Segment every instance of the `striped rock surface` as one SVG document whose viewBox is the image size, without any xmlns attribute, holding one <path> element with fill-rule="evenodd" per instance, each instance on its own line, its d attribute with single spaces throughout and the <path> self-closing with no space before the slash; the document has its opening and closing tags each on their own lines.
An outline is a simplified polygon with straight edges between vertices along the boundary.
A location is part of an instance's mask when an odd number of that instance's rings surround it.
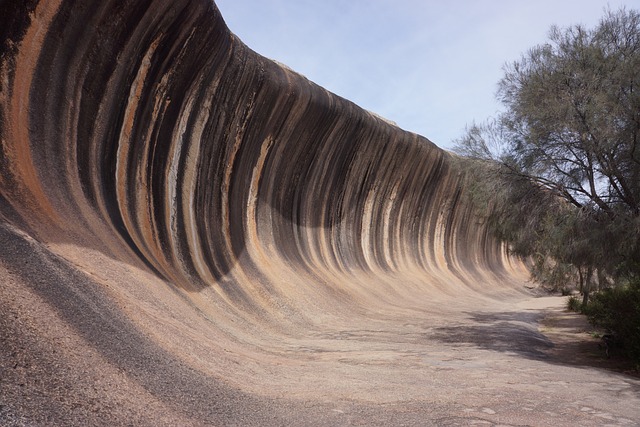
<svg viewBox="0 0 640 427">
<path fill-rule="evenodd" d="M 428 424 L 456 412 L 469 421 L 457 398 L 473 377 L 446 376 L 440 369 L 456 347 L 444 348 L 442 332 L 462 318 L 460 313 L 526 297 L 522 284 L 528 278 L 521 262 L 509 258 L 463 198 L 462 172 L 452 156 L 421 136 L 406 132 L 249 49 L 228 30 L 215 4 L 208 0 L 33 0 L 0 4 L 1 63 L 0 78 L 0 204 L 2 369 L 0 420 L 9 425 L 56 424 L 243 425 Z"/>
</svg>

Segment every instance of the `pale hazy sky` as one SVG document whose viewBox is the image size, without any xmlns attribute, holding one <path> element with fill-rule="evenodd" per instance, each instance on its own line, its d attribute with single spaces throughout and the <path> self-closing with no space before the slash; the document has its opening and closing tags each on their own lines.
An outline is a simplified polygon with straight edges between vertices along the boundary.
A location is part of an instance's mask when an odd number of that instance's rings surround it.
<svg viewBox="0 0 640 427">
<path fill-rule="evenodd" d="M 503 64 L 516 60 L 531 47 L 546 41 L 549 28 L 554 24 L 564 27 L 579 23 L 591 28 L 597 24 L 608 5 L 613 11 L 621 7 L 640 9 L 640 0 L 337 0 L 215 0 L 229 28 L 252 49 L 265 56 L 281 62 L 327 89 L 398 124 L 402 128 L 425 136 L 441 147 L 451 148 L 452 140 L 461 136 L 466 125 L 474 121 L 481 122 L 494 115 L 500 106 L 495 100 L 496 85 L 501 77 Z"/>
</svg>

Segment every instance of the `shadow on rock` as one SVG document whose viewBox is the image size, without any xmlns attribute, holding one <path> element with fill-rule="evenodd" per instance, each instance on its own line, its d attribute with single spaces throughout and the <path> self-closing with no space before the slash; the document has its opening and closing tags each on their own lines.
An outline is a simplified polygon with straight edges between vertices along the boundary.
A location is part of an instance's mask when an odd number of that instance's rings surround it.
<svg viewBox="0 0 640 427">
<path fill-rule="evenodd" d="M 547 351 L 555 345 L 546 336 L 539 332 L 535 323 L 540 318 L 540 314 L 517 312 L 504 312 L 500 313 L 469 313 L 470 319 L 474 324 L 467 324 L 435 328 L 430 338 L 444 343 L 458 345 L 469 345 L 488 350 L 506 353 L 511 353 L 533 359 L 545 359 L 549 358 Z"/>
</svg>

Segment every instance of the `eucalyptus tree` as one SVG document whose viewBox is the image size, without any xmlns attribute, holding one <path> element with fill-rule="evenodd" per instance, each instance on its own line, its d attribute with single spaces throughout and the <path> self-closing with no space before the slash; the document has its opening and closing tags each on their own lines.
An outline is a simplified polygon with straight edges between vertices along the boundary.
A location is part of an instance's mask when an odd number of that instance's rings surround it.
<svg viewBox="0 0 640 427">
<path fill-rule="evenodd" d="M 493 215 L 504 238 L 526 255 L 552 258 L 554 266 L 569 265 L 587 276 L 587 296 L 590 276 L 597 268 L 601 277 L 622 274 L 640 275 L 640 12 L 624 9 L 608 11 L 595 28 L 588 29 L 581 25 L 564 28 L 552 27 L 547 42 L 532 48 L 518 60 L 504 66 L 504 77 L 499 82 L 497 95 L 505 110 L 493 119 L 481 124 L 473 124 L 456 143 L 456 152 L 485 163 L 484 185 L 501 190 L 492 192 L 494 207 L 500 207 Z"/>
</svg>

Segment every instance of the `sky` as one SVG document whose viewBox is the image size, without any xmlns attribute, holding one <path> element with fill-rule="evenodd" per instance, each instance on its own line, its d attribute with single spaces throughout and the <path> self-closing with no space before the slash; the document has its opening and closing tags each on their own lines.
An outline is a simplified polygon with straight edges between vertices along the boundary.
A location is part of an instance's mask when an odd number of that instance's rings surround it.
<svg viewBox="0 0 640 427">
<path fill-rule="evenodd" d="M 495 96 L 498 82 L 503 74 L 503 65 L 517 60 L 531 47 L 546 42 L 551 25 L 563 27 L 580 24 L 593 29 L 609 6 L 614 11 L 625 5 L 629 9 L 640 9 L 640 0 L 335 0 L 215 0 L 230 30 L 252 49 L 262 55 L 285 64 L 321 86 L 395 123 L 401 128 L 424 136 L 443 148 L 452 148 L 454 140 L 462 136 L 467 125 L 494 117 L 501 107 Z"/>
</svg>

